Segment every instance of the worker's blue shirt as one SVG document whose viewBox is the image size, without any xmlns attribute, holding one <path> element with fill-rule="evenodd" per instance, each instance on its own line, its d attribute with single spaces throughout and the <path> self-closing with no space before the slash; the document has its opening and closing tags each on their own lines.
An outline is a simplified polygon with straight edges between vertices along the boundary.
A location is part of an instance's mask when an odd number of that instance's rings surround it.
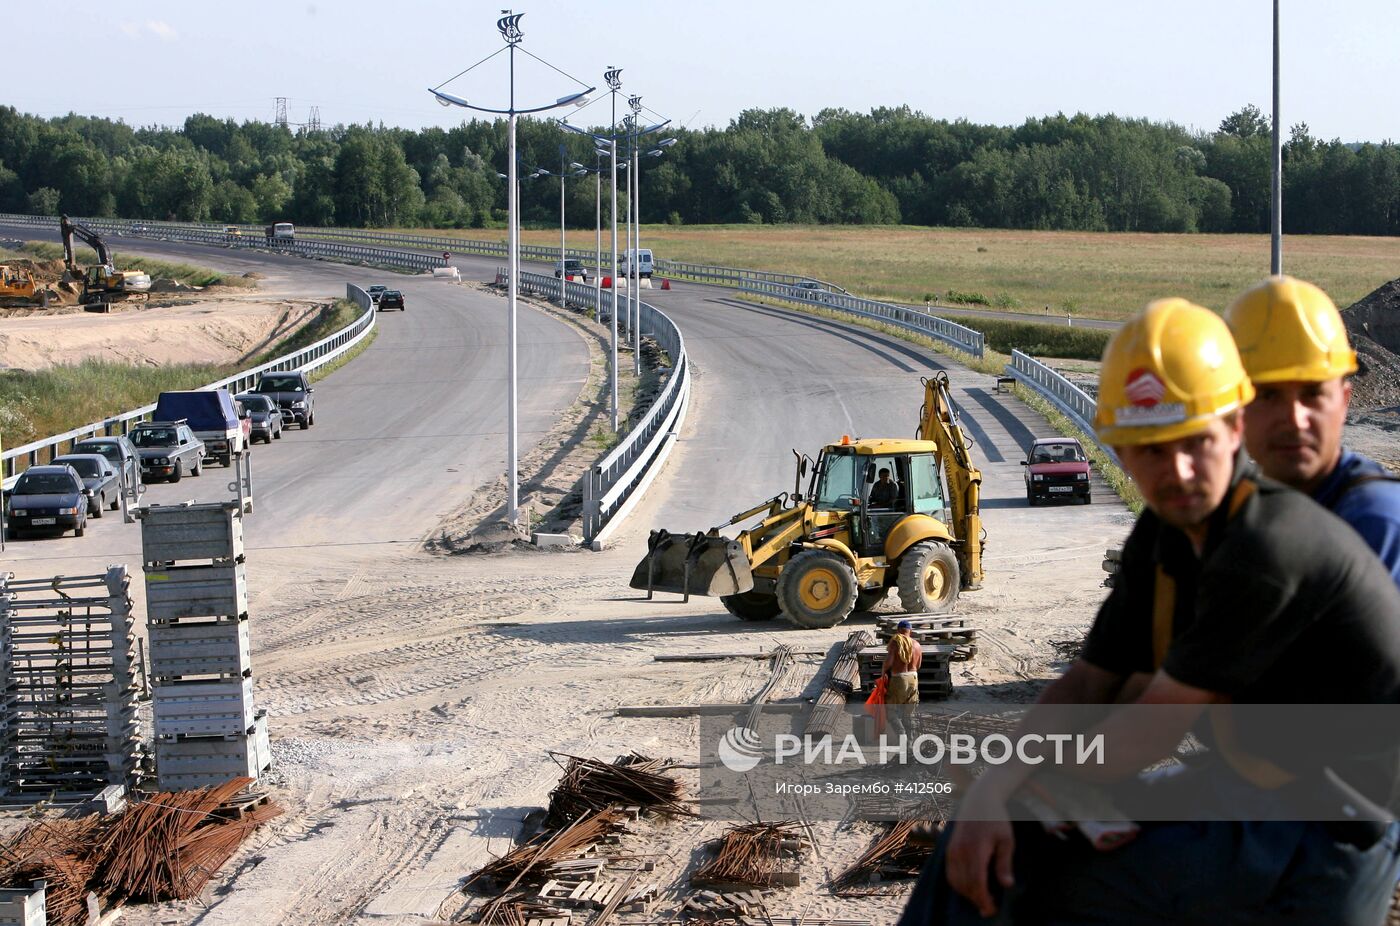
<svg viewBox="0 0 1400 926">
<path fill-rule="evenodd" d="M 1314 500 L 1328 508 L 1352 526 L 1379 556 L 1396 582 L 1400 586 L 1400 480 L 1373 480 L 1351 485 L 1359 477 L 1389 473 L 1384 467 L 1364 456 L 1344 449 L 1337 467 L 1313 495 Z"/>
</svg>

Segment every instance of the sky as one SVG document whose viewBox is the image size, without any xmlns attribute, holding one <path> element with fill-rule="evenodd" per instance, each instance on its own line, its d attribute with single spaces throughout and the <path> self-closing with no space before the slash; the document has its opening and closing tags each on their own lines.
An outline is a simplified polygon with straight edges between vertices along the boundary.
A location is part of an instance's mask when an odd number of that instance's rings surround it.
<svg viewBox="0 0 1400 926">
<path fill-rule="evenodd" d="M 639 94 L 649 112 L 689 128 L 726 125 L 744 109 L 787 107 L 810 117 L 828 107 L 864 112 L 876 107 L 905 105 L 934 117 L 1004 125 L 1059 112 L 1143 117 L 1208 132 L 1245 103 L 1271 109 L 1271 0 L 1039 0 L 892 0 L 873 6 L 825 0 L 711 0 L 707 3 L 619 0 L 588 4 L 535 0 L 519 7 L 525 52 L 516 54 L 515 97 L 519 108 L 539 106 L 601 81 L 607 66 L 622 67 L 623 94 Z M 457 125 L 469 112 L 437 105 L 427 91 L 501 48 L 498 4 L 425 0 L 242 0 L 236 3 L 201 0 L 71 0 L 40 5 L 26 20 L 21 41 L 8 41 L 0 104 L 45 117 L 73 112 L 119 118 L 133 125 L 177 125 L 195 111 L 242 121 L 273 119 L 276 97 L 286 97 L 289 122 L 305 123 L 316 106 L 323 126 L 369 122 L 413 128 Z M 1316 138 L 1375 142 L 1400 139 L 1400 3 L 1395 0 L 1282 0 L 1282 125 L 1306 122 Z M 506 109 L 510 91 L 508 54 L 502 53 L 442 88 L 481 106 Z M 604 126 L 610 118 L 607 93 L 580 112 L 569 110 L 569 121 Z"/>
</svg>

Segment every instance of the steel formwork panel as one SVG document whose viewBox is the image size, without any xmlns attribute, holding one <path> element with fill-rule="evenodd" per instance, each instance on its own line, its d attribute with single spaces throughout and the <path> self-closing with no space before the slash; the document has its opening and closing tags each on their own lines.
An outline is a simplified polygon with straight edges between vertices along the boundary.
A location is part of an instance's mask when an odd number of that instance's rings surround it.
<svg viewBox="0 0 1400 926">
<path fill-rule="evenodd" d="M 226 681 L 212 682 L 170 682 L 153 688 L 155 731 L 158 738 L 180 736 L 217 736 L 246 734 L 254 725 L 253 687 L 251 677 Z"/>
<path fill-rule="evenodd" d="M 128 575 L 124 566 L 112 566 L 102 575 L 15 580 L 11 574 L 0 574 L 0 724 L 0 747 L 3 751 L 0 788 L 7 801 L 15 797 L 33 799 L 46 793 L 131 784 L 135 780 L 140 749 L 135 654 Z M 100 588 L 105 596 L 82 592 Z"/>
<path fill-rule="evenodd" d="M 149 627 L 151 674 L 158 678 L 199 675 L 241 676 L 251 672 L 249 630 L 247 621 L 205 623 L 153 624 Z"/>
<path fill-rule="evenodd" d="M 235 560 L 243 555 L 243 529 L 241 513 L 236 502 L 165 506 L 150 506 L 141 509 L 143 561 L 147 563 L 167 563 L 198 560 Z"/>
<path fill-rule="evenodd" d="M 206 566 L 176 566 L 157 569 L 148 568 L 145 573 L 148 621 L 159 622 L 175 618 L 202 617 L 237 617 L 248 613 L 248 595 L 243 564 Z"/>
</svg>

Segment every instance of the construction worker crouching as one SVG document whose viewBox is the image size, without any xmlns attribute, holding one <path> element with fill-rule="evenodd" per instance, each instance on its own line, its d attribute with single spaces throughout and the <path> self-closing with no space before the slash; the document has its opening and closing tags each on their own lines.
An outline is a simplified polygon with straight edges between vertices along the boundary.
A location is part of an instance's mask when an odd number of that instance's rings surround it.
<svg viewBox="0 0 1400 926">
<path fill-rule="evenodd" d="M 1326 822 L 1295 822 L 1294 791 L 1256 780 L 1261 768 L 1289 779 L 1293 772 L 1240 747 L 1241 738 L 1204 723 L 1225 705 L 1388 705 L 1400 702 L 1400 591 L 1357 534 L 1302 494 L 1254 475 L 1242 452 L 1242 410 L 1255 396 L 1227 327 L 1217 315 L 1181 299 L 1155 301 L 1123 325 L 1105 350 L 1095 424 L 1100 440 L 1113 446 L 1148 503 L 1123 548 L 1121 572 L 1095 618 L 1080 657 L 1040 695 L 1015 736 L 1063 730 L 1068 705 L 1138 705 L 1083 724 L 1108 742 L 1105 765 L 1072 767 L 1066 774 L 1104 786 L 1135 785 L 1141 770 L 1171 755 L 1189 731 L 1211 746 L 1187 772 L 1226 810 L 1191 802 L 1174 822 L 1142 821 L 1135 840 L 1102 852 L 1077 835 L 1055 839 L 1037 822 L 1011 822 L 1010 806 L 1035 768 L 1020 762 L 989 766 L 962 797 L 956 821 L 945 829 L 899 926 L 996 922 L 1051 924 L 1369 924 L 1383 923 L 1400 866 L 1400 830 L 1389 810 L 1400 768 L 1394 748 L 1378 759 L 1381 787 L 1366 794 L 1372 814 L 1358 830 Z M 1270 808 L 1269 819 L 1241 821 L 1232 807 Z M 1131 710 L 1162 711 L 1169 722 L 1142 724 Z"/>
<path fill-rule="evenodd" d="M 1286 276 L 1275 276 L 1258 283 L 1235 300 L 1225 314 L 1257 396 L 1245 415 L 1245 444 L 1264 475 L 1300 490 L 1350 524 L 1382 559 L 1396 582 L 1400 585 L 1400 480 L 1376 462 L 1341 446 L 1351 388 L 1348 378 L 1357 371 L 1356 353 L 1349 344 L 1344 323 L 1332 300 L 1318 286 Z"/>
</svg>

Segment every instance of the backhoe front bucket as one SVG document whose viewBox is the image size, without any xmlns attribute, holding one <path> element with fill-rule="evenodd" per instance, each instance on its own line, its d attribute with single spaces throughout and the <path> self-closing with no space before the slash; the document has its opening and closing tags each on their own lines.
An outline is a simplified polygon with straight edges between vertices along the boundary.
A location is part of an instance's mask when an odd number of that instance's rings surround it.
<svg viewBox="0 0 1400 926">
<path fill-rule="evenodd" d="M 700 533 L 689 535 L 674 535 L 664 530 L 655 530 L 650 533 L 647 554 L 635 569 L 630 585 L 634 588 L 647 591 L 649 599 L 654 591 L 666 591 L 684 595 L 687 601 L 691 594 L 711 596 L 726 596 L 750 591 L 754 585 L 750 564 L 741 544 L 723 536 Z"/>
</svg>

